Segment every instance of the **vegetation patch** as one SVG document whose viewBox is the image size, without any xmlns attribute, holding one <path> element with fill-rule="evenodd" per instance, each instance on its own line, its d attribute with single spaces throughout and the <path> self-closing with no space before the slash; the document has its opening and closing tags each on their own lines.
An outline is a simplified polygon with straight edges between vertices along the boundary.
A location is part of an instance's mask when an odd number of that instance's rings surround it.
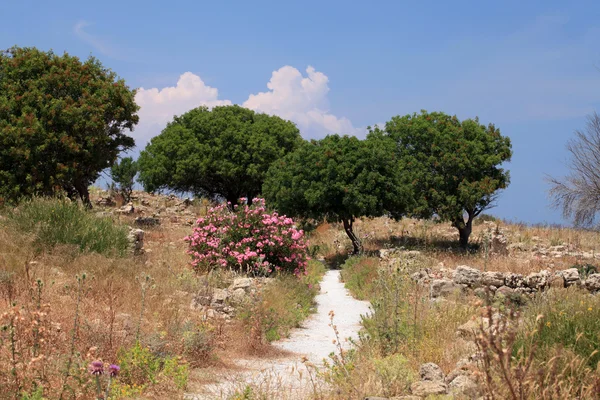
<svg viewBox="0 0 600 400">
<path fill-rule="evenodd" d="M 50 249 L 57 245 L 73 245 L 83 252 L 94 252 L 107 255 L 115 255 L 122 256 L 126 254 L 129 248 L 128 231 L 126 227 L 115 224 L 112 219 L 99 217 L 81 207 L 76 203 L 64 199 L 42 198 L 35 198 L 30 200 L 22 202 L 17 209 L 6 212 L 6 224 L 25 234 L 29 234 L 35 236 L 34 243 L 38 251 Z"/>
</svg>

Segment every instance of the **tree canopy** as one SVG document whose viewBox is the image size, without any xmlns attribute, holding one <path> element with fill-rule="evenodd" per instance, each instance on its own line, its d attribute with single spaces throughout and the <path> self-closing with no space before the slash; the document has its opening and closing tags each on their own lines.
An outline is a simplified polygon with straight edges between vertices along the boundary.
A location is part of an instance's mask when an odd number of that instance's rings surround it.
<svg viewBox="0 0 600 400">
<path fill-rule="evenodd" d="M 33 48 L 14 47 L 0 53 L 0 199 L 7 201 L 17 201 L 20 197 L 36 195 L 52 195 L 64 190 L 72 197 L 79 195 L 86 204 L 90 205 L 87 187 L 97 179 L 101 171 L 113 164 L 120 151 L 134 147 L 134 140 L 123 132 L 127 129 L 132 130 L 138 119 L 134 98 L 135 92 L 127 87 L 124 82 L 92 56 L 84 62 L 66 53 L 61 56 Z"/>
<path fill-rule="evenodd" d="M 183 192 L 190 192 L 211 197 L 222 197 L 235 205 L 240 197 L 247 197 L 249 201 L 260 193 L 267 170 L 272 163 L 297 147 L 303 141 L 297 128 L 292 122 L 284 120 L 276 116 L 261 114 L 239 106 L 218 106 L 210 110 L 204 106 L 191 110 L 180 116 L 176 116 L 159 135 L 153 138 L 139 157 L 140 179 L 147 191 L 166 189 Z"/>
<path fill-rule="evenodd" d="M 478 119 L 468 119 L 461 122 L 456 116 L 450 116 L 440 112 L 429 113 L 423 110 L 422 113 L 395 117 L 385 124 L 383 132 L 376 128 L 370 134 L 384 135 L 394 140 L 399 163 L 398 167 L 411 183 L 414 190 L 414 203 L 409 213 L 415 217 L 429 218 L 435 215 L 441 220 L 451 222 L 459 231 L 461 246 L 466 247 L 471 231 L 473 219 L 492 204 L 498 190 L 506 188 L 509 183 L 509 173 L 500 167 L 502 163 L 510 160 L 512 154 L 510 139 L 501 135 L 499 130 L 492 124 L 486 126 L 479 123 Z"/>
<path fill-rule="evenodd" d="M 383 215 L 387 210 L 394 210 L 398 216 L 407 203 L 410 190 L 401 180 L 397 167 L 397 156 L 387 141 L 380 137 L 374 137 L 362 141 L 354 137 L 331 135 L 321 140 L 308 142 L 272 165 L 269 171 L 263 187 L 263 194 L 268 204 L 289 216 L 306 218 L 323 219 L 334 222 L 342 222 L 345 230 L 353 245 L 355 254 L 360 250 L 360 243 L 353 230 L 353 222 L 358 216 L 374 217 Z"/>
</svg>

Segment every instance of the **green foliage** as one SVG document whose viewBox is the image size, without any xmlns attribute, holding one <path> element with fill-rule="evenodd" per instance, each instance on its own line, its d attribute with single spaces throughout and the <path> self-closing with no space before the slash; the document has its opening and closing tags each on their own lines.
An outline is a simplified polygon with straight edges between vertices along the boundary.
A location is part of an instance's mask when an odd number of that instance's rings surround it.
<svg viewBox="0 0 600 400">
<path fill-rule="evenodd" d="M 589 367 L 595 369 L 600 359 L 600 338 L 598 334 L 600 330 L 600 301 L 598 297 L 576 288 L 570 288 L 565 290 L 551 290 L 535 298 L 525 309 L 522 316 L 523 322 L 521 329 L 522 333 L 518 339 L 516 349 L 531 346 L 532 340 L 538 348 L 536 355 L 543 357 L 552 353 L 551 349 L 566 348 L 587 360 Z M 543 315 L 541 326 L 538 330 L 538 315 Z M 537 331 L 532 337 L 527 337 L 526 332 L 532 332 Z"/>
<path fill-rule="evenodd" d="M 119 162 L 115 162 L 111 168 L 111 178 L 117 186 L 117 190 L 123 195 L 125 202 L 129 202 L 130 200 L 135 178 L 138 172 L 138 167 L 136 162 L 130 157 L 125 157 Z"/>
<path fill-rule="evenodd" d="M 164 384 L 166 382 L 172 382 L 175 387 L 182 390 L 186 387 L 189 375 L 189 368 L 187 364 L 176 357 L 160 357 L 154 354 L 147 348 L 137 342 L 134 346 L 128 349 L 121 349 L 118 353 L 118 362 L 121 368 L 119 379 L 120 385 L 115 385 L 114 392 L 118 393 L 124 391 L 129 392 L 138 390 L 141 392 L 150 385 Z"/>
<path fill-rule="evenodd" d="M 51 51 L 45 52 L 32 48 L 13 48 L 0 53 L 0 199 L 13 202 L 24 196 L 51 195 L 64 190 L 73 198 L 76 193 L 89 205 L 88 186 L 97 179 L 101 171 L 110 166 L 116 159 L 120 151 L 133 147 L 134 140 L 123 133 L 125 129 L 131 130 L 138 121 L 137 106 L 134 101 L 135 92 L 129 89 L 122 80 L 92 56 L 83 63 L 76 57 L 65 54 L 58 56 Z"/>
<path fill-rule="evenodd" d="M 211 109 L 199 107 L 177 117 L 157 136 L 153 138 L 139 158 L 140 180 L 148 192 L 167 188 L 175 191 L 190 192 L 211 197 L 221 196 L 235 205 L 240 197 L 246 197 L 250 200 L 259 194 L 268 168 L 272 163 L 297 147 L 302 141 L 298 130 L 293 123 L 274 116 L 257 113 L 239 106 L 222 106 Z"/>
<path fill-rule="evenodd" d="M 108 255 L 117 255 L 122 256 L 126 254 L 129 248 L 128 231 L 125 226 L 116 225 L 110 218 L 101 218 L 84 209 L 77 204 L 63 199 L 41 198 L 35 198 L 24 202 L 16 209 L 6 213 L 6 224 L 21 232 L 34 235 L 34 243 L 39 251 L 51 248 L 60 244 L 75 245 L 83 252 L 95 252 Z"/>
<path fill-rule="evenodd" d="M 401 182 L 397 166 L 398 160 L 389 142 L 376 137 L 363 141 L 354 137 L 330 135 L 323 139 L 307 143 L 273 164 L 267 175 L 263 189 L 263 194 L 268 203 L 281 212 L 289 216 L 315 219 L 320 220 L 324 218 L 332 222 L 342 222 L 347 234 L 352 241 L 356 253 L 360 250 L 360 244 L 352 229 L 352 224 L 358 216 L 374 217 L 383 215 L 386 211 L 393 210 L 400 214 L 408 199 L 409 188 Z"/>
<path fill-rule="evenodd" d="M 415 195 L 415 202 L 409 213 L 416 217 L 429 218 L 436 215 L 443 221 L 449 221 L 461 232 L 461 245 L 466 246 L 473 218 L 491 205 L 498 190 L 506 188 L 509 183 L 509 173 L 499 166 L 510 159 L 512 154 L 510 139 L 501 135 L 499 130 L 491 123 L 487 126 L 480 124 L 477 118 L 460 121 L 454 116 L 450 116 L 440 112 L 429 113 L 423 110 L 420 114 L 393 117 L 385 126 L 383 131 L 377 128 L 370 131 L 369 136 L 388 137 L 394 141 L 399 161 L 398 166 L 413 187 Z M 463 220 L 466 213 L 468 221 Z"/>
<path fill-rule="evenodd" d="M 374 283 L 378 276 L 378 272 L 377 272 L 379 260 L 376 258 L 366 257 L 360 256 L 362 257 L 351 257 L 342 266 L 341 275 L 342 281 L 345 283 L 345 287 L 351 292 L 353 296 L 360 300 L 368 300 L 374 291 Z"/>
</svg>

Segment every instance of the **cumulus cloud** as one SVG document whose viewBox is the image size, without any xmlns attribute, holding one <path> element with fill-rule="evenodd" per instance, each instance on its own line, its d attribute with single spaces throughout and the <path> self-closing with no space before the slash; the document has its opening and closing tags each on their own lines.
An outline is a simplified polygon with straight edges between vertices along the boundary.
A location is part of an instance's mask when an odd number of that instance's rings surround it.
<svg viewBox="0 0 600 400">
<path fill-rule="evenodd" d="M 366 132 L 365 128 L 355 128 L 349 119 L 335 116 L 328 111 L 328 77 L 312 67 L 307 68 L 305 78 L 297 68 L 285 66 L 273 72 L 270 80 L 267 85 L 268 91 L 250 95 L 241 106 L 260 112 L 278 116 L 295 122 L 305 138 L 321 138 L 331 133 L 354 135 L 364 137 Z M 218 89 L 206 85 L 200 77 L 190 72 L 186 72 L 180 76 L 175 87 L 139 89 L 135 99 L 140 108 L 139 115 L 140 121 L 133 134 L 140 149 L 154 136 L 158 135 L 174 115 L 178 115 L 202 105 L 209 107 L 233 104 L 230 100 L 218 99 Z"/>
<path fill-rule="evenodd" d="M 253 110 L 282 117 L 296 123 L 305 138 L 321 138 L 330 133 L 334 133 L 364 136 L 365 129 L 354 127 L 350 120 L 344 117 L 338 117 L 330 113 L 327 95 L 329 91 L 328 77 L 314 68 L 309 66 L 306 70 L 306 77 L 296 68 L 289 66 L 285 66 L 273 72 L 270 80 L 267 85 L 268 91 L 250 95 L 248 99 L 242 105 Z"/>
<path fill-rule="evenodd" d="M 198 76 L 190 72 L 186 72 L 179 77 L 176 86 L 161 88 L 139 89 L 135 97 L 136 102 L 140 107 L 139 115 L 140 121 L 133 134 L 138 147 L 143 147 L 151 137 L 158 135 L 168 122 L 172 120 L 175 115 L 179 115 L 199 106 L 206 106 L 210 108 L 220 105 L 228 105 L 232 103 L 228 100 L 218 100 L 218 89 L 209 86 Z"/>
</svg>

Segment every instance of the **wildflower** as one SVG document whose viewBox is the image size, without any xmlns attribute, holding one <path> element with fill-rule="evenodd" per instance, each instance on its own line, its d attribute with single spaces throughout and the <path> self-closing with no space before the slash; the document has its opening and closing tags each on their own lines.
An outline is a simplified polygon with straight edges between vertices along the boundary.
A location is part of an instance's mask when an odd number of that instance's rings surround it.
<svg viewBox="0 0 600 400">
<path fill-rule="evenodd" d="M 93 361 L 88 367 L 90 374 L 95 375 L 99 375 L 103 374 L 104 370 L 104 366 L 102 362 L 100 361 Z"/>
<path fill-rule="evenodd" d="M 549 320 L 546 324 L 547 327 L 550 327 L 551 326 L 551 322 Z"/>
<path fill-rule="evenodd" d="M 111 377 L 115 377 L 119 374 L 120 368 L 118 365 L 112 364 L 111 364 L 108 369 Z"/>
<path fill-rule="evenodd" d="M 592 307 L 590 307 L 589 306 L 588 311 L 592 311 Z"/>
</svg>

